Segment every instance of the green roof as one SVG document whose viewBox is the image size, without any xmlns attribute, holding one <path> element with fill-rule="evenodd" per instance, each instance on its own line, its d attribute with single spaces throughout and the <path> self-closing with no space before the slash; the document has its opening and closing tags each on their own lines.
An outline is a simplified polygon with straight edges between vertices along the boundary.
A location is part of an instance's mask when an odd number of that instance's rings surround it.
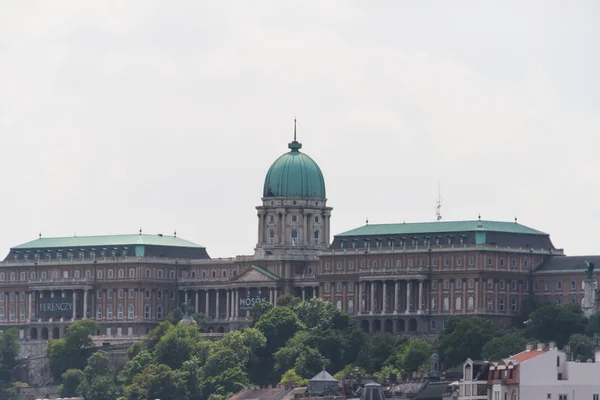
<svg viewBox="0 0 600 400">
<path fill-rule="evenodd" d="M 279 280 L 280 278 L 280 277 L 264 268 L 258 266 L 252 265 L 251 267 L 260 272 L 274 279 Z"/>
<path fill-rule="evenodd" d="M 324 177 L 317 163 L 307 155 L 299 151 L 302 146 L 300 142 L 294 141 L 289 144 L 290 152 L 284 154 L 274 161 L 267 173 L 264 184 L 263 193 L 263 197 L 294 197 L 317 198 L 325 198 L 326 196 Z"/>
<path fill-rule="evenodd" d="M 335 235 L 339 237 L 348 236 L 395 235 L 426 234 L 462 232 L 497 232 L 518 234 L 547 235 L 546 233 L 533 229 L 515 222 L 507 222 L 476 220 L 471 221 L 444 221 L 413 223 L 385 224 L 373 224 L 367 225 L 345 232 Z"/>
<path fill-rule="evenodd" d="M 13 247 L 13 249 L 59 248 L 100 247 L 123 246 L 132 245 L 147 245 L 176 247 L 199 248 L 205 247 L 177 237 L 160 235 L 136 234 L 126 234 L 124 235 L 86 236 L 63 237 L 47 238 L 41 238 Z"/>
</svg>

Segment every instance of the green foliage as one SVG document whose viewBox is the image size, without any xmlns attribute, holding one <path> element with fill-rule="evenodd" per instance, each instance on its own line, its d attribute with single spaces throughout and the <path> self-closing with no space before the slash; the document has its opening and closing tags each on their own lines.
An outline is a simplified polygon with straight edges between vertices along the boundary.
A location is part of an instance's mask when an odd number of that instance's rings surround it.
<svg viewBox="0 0 600 400">
<path fill-rule="evenodd" d="M 311 378 L 315 375 L 325 367 L 329 366 L 330 363 L 317 349 L 309 347 L 305 347 L 296 360 L 294 365 L 294 369 L 298 375 L 307 378 Z"/>
<path fill-rule="evenodd" d="M 273 308 L 274 308 L 272 304 L 268 302 L 258 302 L 252 307 L 251 316 L 252 314 L 252 319 L 250 323 L 251 327 L 255 326 L 256 322 L 265 314 Z"/>
<path fill-rule="evenodd" d="M 173 400 L 187 400 L 188 398 L 185 389 L 185 383 L 183 380 L 183 375 L 173 370 L 169 366 L 162 364 L 151 364 L 140 373 L 134 377 L 133 382 L 125 388 L 125 398 L 131 400 L 145 400 L 150 399 Z"/>
<path fill-rule="evenodd" d="M 595 334 L 600 335 L 600 312 L 596 312 L 589 317 L 589 324 L 586 330 L 587 335 L 592 336 Z"/>
<path fill-rule="evenodd" d="M 127 352 L 129 360 L 133 359 L 136 355 L 140 353 L 145 347 L 145 345 L 143 341 L 137 341 L 129 348 Z"/>
<path fill-rule="evenodd" d="M 594 359 L 595 348 L 595 344 L 593 340 L 589 337 L 585 335 L 581 334 L 573 334 L 570 338 L 568 342 L 568 347 L 571 354 L 574 360 L 578 360 L 584 362 L 590 359 Z"/>
<path fill-rule="evenodd" d="M 203 349 L 206 345 L 205 340 L 198 328 L 194 326 L 188 326 L 179 324 L 175 326 L 169 325 L 163 335 L 156 344 L 153 352 L 156 363 L 166 365 L 173 369 L 177 369 L 181 367 L 183 363 L 194 355 L 198 355 L 202 353 Z"/>
<path fill-rule="evenodd" d="M 90 336 L 96 332 L 98 328 L 98 322 L 88 319 L 83 319 L 72 324 L 68 328 L 63 339 L 52 340 L 47 347 L 46 352 L 49 361 L 50 369 L 55 379 L 59 380 L 64 372 L 70 369 L 84 369 L 88 358 L 93 350 L 94 344 Z"/>
<path fill-rule="evenodd" d="M 378 334 L 372 334 L 365 337 L 365 341 L 359 352 L 356 362 L 357 365 L 369 372 L 375 372 L 381 370 L 385 363 L 393 352 L 395 347 L 403 341 L 391 335 L 383 333 Z"/>
<path fill-rule="evenodd" d="M 0 399 L 7 400 L 13 400 L 16 396 L 14 388 L 16 387 L 12 382 L 12 372 L 17 365 L 17 361 L 16 359 L 20 351 L 20 346 L 17 339 L 18 335 L 16 328 L 11 328 L 3 332 L 0 332 Z"/>
<path fill-rule="evenodd" d="M 59 388 L 59 393 L 61 397 L 75 397 L 77 394 L 77 390 L 81 382 L 86 378 L 82 370 L 76 369 L 70 369 L 62 374 L 62 383 Z"/>
<path fill-rule="evenodd" d="M 490 320 L 476 317 L 470 318 L 451 318 L 448 323 L 447 327 L 441 334 L 439 338 L 438 347 L 444 365 L 448 367 L 462 364 L 467 358 L 478 359 L 482 357 L 483 348 L 487 342 L 500 335 L 500 329 Z"/>
<path fill-rule="evenodd" d="M 279 307 L 285 307 L 294 308 L 297 304 L 301 303 L 302 300 L 290 294 L 285 294 L 278 298 L 277 301 L 276 305 Z"/>
<path fill-rule="evenodd" d="M 571 335 L 585 332 L 588 326 L 589 322 L 582 310 L 580 305 L 576 304 L 569 304 L 565 305 L 546 305 L 533 312 L 530 317 L 530 321 L 525 330 L 526 337 L 546 342 L 553 341 L 560 347 L 566 345 Z"/>
<path fill-rule="evenodd" d="M 120 396 L 120 390 L 115 381 L 114 373 L 114 369 L 107 353 L 103 351 L 98 351 L 90 356 L 83 372 L 83 378 L 76 391 L 78 395 L 83 397 L 87 400 L 112 400 Z"/>
<path fill-rule="evenodd" d="M 527 344 L 527 340 L 518 334 L 514 333 L 508 333 L 501 336 L 495 337 L 485 344 L 482 354 L 484 359 L 497 361 L 523 351 Z"/>
<path fill-rule="evenodd" d="M 279 383 L 284 386 L 289 388 L 294 387 L 304 387 L 308 385 L 309 379 L 299 376 L 294 369 L 290 369 L 284 373 Z"/>
</svg>

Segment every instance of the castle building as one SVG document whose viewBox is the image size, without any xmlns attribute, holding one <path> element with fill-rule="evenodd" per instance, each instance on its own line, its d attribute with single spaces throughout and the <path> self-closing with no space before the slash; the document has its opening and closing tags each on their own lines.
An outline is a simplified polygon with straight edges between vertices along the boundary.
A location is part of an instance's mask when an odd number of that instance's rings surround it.
<svg viewBox="0 0 600 400">
<path fill-rule="evenodd" d="M 19 326 L 22 338 L 45 339 L 62 336 L 66 327 L 75 320 L 86 317 L 98 320 L 102 336 L 142 336 L 164 319 L 168 312 L 184 303 L 197 312 L 206 314 L 215 333 L 246 327 L 254 303 L 264 301 L 275 303 L 280 296 L 288 293 L 305 299 L 320 297 L 355 317 L 362 329 L 371 332 L 383 331 L 400 334 L 435 333 L 440 331 L 451 315 L 482 316 L 508 321 L 521 312 L 524 301 L 532 294 L 557 304 L 582 302 L 586 262 L 600 262 L 600 256 L 568 257 L 553 245 L 548 234 L 517 223 L 481 220 L 367 225 L 330 237 L 331 208 L 327 204 L 325 181 L 318 164 L 301 150 L 302 146 L 294 137 L 287 152 L 275 160 L 267 172 L 260 205 L 256 207 L 258 218 L 257 243 L 253 254 L 223 259 L 211 259 L 204 247 L 175 236 L 140 234 L 86 237 L 40 238 L 12 248 L 0 266 L 0 328 Z"/>
</svg>

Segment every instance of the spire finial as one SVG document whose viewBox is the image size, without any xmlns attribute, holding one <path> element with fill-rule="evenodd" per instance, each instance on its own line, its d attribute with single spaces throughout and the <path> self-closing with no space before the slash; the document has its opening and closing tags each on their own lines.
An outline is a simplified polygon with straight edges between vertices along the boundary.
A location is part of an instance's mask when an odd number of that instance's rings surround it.
<svg viewBox="0 0 600 400">
<path fill-rule="evenodd" d="M 139 235 L 142 235 L 142 228 L 140 227 L 139 231 Z"/>
<path fill-rule="evenodd" d="M 367 216 L 366 221 L 366 225 L 369 225 L 369 220 Z"/>
<path fill-rule="evenodd" d="M 514 219 L 515 223 L 518 223 L 518 220 L 516 216 L 515 217 Z"/>
<path fill-rule="evenodd" d="M 39 234 L 39 239 L 41 239 L 42 235 L 41 231 Z"/>
<path fill-rule="evenodd" d="M 481 215 L 479 212 L 478 219 L 481 220 Z"/>
<path fill-rule="evenodd" d="M 174 237 L 177 237 L 177 231 L 175 228 L 174 233 Z"/>
<path fill-rule="evenodd" d="M 298 141 L 297 140 L 296 135 L 296 118 L 294 118 L 294 142 Z"/>
</svg>

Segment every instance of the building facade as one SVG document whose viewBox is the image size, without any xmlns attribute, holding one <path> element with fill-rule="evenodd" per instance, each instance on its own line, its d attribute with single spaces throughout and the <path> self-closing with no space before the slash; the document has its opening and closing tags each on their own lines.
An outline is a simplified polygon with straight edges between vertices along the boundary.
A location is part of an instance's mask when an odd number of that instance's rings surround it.
<svg viewBox="0 0 600 400">
<path fill-rule="evenodd" d="M 331 237 L 330 224 L 333 209 L 327 205 L 325 181 L 318 164 L 301 150 L 302 145 L 295 140 L 289 144 L 289 150 L 272 164 L 266 175 L 261 202 L 256 208 L 258 217 L 257 243 L 253 254 L 223 259 L 211 259 L 204 247 L 173 236 L 144 234 L 61 238 L 40 238 L 12 248 L 0 266 L 0 327 L 19 326 L 22 337 L 43 339 L 61 336 L 72 321 L 85 317 L 95 319 L 100 323 L 100 336 L 143 336 L 172 310 L 185 302 L 195 310 L 206 314 L 215 333 L 245 327 L 253 304 L 260 301 L 276 302 L 282 294 L 291 294 L 303 298 L 321 297 L 354 316 L 364 331 L 383 331 L 400 334 L 438 333 L 451 315 L 478 315 L 506 321 L 520 313 L 527 296 L 535 295 L 557 304 L 581 302 L 587 261 L 599 262 L 600 256 L 569 257 L 553 245 L 548 234 L 514 222 L 488 221 L 484 220 L 367 225 Z"/>
<path fill-rule="evenodd" d="M 567 361 L 567 354 L 559 349 L 552 343 L 547 344 L 539 343 L 534 347 L 529 344 L 526 350 L 507 359 L 489 363 L 488 386 L 488 400 L 517 400 L 521 399 L 532 400 L 567 400 L 584 399 L 597 400 L 600 395 L 600 351 L 596 352 L 595 361 L 583 362 Z"/>
</svg>

